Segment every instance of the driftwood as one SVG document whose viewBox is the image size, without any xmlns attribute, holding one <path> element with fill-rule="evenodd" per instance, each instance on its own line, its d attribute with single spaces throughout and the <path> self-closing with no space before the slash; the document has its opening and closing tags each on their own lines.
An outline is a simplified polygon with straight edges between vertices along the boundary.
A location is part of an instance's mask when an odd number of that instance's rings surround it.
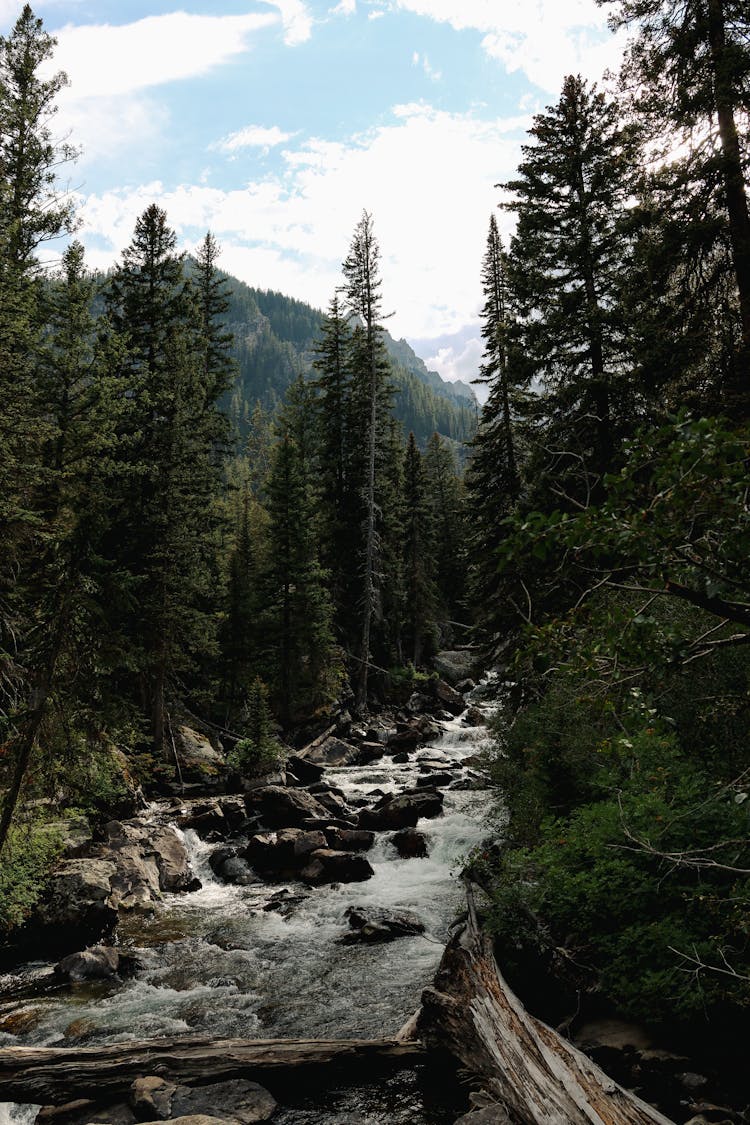
<svg viewBox="0 0 750 1125">
<path fill-rule="evenodd" d="M 121 1043 L 91 1048 L 28 1048 L 16 1047 L 0 1049 L 0 1098 L 21 1103 L 60 1104 L 84 1097 L 92 1097 L 99 1102 L 126 1093 L 135 1078 L 150 1075 L 179 1080 L 182 1084 L 197 1085 L 237 1078 L 265 1078 L 282 1071 L 344 1066 L 348 1071 L 359 1066 L 376 1068 L 380 1064 L 408 1067 L 425 1055 L 420 1044 L 400 1043 L 395 1040 L 303 1040 L 281 1039 L 253 1040 L 214 1040 L 199 1038 L 178 1037 Z"/>
<path fill-rule="evenodd" d="M 475 1075 L 497 1104 L 497 1120 L 507 1119 L 515 1125 L 674 1125 L 669 1119 L 609 1078 L 589 1058 L 545 1024 L 528 1013 L 502 977 L 493 953 L 491 940 L 480 930 L 472 888 L 467 885 L 469 908 L 467 924 L 448 944 L 433 986 L 423 992 L 418 1032 L 429 1048 L 447 1050 Z"/>
</svg>

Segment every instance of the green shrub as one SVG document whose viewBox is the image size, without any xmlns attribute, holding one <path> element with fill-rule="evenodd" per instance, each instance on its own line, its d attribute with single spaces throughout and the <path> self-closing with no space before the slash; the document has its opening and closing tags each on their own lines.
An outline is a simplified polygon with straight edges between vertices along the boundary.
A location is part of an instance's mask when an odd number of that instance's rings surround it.
<svg viewBox="0 0 750 1125">
<path fill-rule="evenodd" d="M 7 935 L 22 924 L 28 917 L 46 889 L 50 873 L 63 848 L 64 840 L 59 826 L 37 823 L 12 827 L 0 861 L 0 934 Z"/>
<path fill-rule="evenodd" d="M 281 747 L 272 732 L 272 722 L 268 702 L 268 689 L 260 679 L 256 678 L 251 686 L 245 712 L 245 723 L 246 737 L 237 742 L 228 756 L 228 764 L 236 771 L 247 777 L 261 776 L 274 771 L 278 766 L 282 758 Z"/>
<path fill-rule="evenodd" d="M 543 818 L 535 845 L 508 849 L 493 872 L 492 926 L 507 951 L 548 953 L 563 948 L 573 963 L 583 967 L 589 981 L 626 1015 L 651 1020 L 700 1015 L 725 1002 L 750 1006 L 750 966 L 750 879 L 740 871 L 750 869 L 748 809 L 743 790 L 711 781 L 701 767 L 684 756 L 674 735 L 655 726 L 600 743 L 590 785 L 601 795 L 564 816 Z M 718 970 L 730 966 L 739 976 L 699 968 L 695 961 Z"/>
</svg>

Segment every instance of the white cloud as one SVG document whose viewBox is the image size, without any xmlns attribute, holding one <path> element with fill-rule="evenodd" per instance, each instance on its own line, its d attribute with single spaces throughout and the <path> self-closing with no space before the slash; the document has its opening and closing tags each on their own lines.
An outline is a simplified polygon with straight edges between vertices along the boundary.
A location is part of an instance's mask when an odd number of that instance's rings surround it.
<svg viewBox="0 0 750 1125">
<path fill-rule="evenodd" d="M 74 98 L 108 97 L 130 93 L 203 74 L 247 51 L 251 34 L 274 24 L 277 18 L 270 13 L 215 17 L 176 12 L 172 14 L 148 17 L 125 25 L 106 24 L 67 26 L 56 33 L 58 44 L 51 69 L 66 71 L 71 81 L 71 91 Z"/>
<path fill-rule="evenodd" d="M 598 79 L 606 68 L 617 69 L 625 35 L 615 36 L 607 31 L 607 12 L 592 0 L 492 0 L 462 0 L 461 5 L 452 0 L 391 0 L 394 7 L 448 24 L 458 31 L 473 30 L 483 34 L 482 45 L 488 54 L 502 62 L 509 72 L 521 70 L 538 86 L 549 92 L 558 92 L 563 78 L 568 73 L 581 73 L 590 79 Z"/>
<path fill-rule="evenodd" d="M 480 330 L 478 322 L 475 329 L 476 335 L 467 341 L 462 341 L 456 344 L 450 343 L 438 348 L 435 353 L 426 357 L 425 361 L 428 368 L 437 371 L 445 379 L 449 381 L 461 381 L 469 383 L 477 377 L 482 360 L 483 352 L 483 345 L 479 335 Z"/>
<path fill-rule="evenodd" d="M 154 198 L 165 208 L 184 245 L 192 245 L 209 227 L 224 245 L 223 266 L 253 284 L 274 287 L 319 306 L 326 306 L 340 275 L 340 265 L 363 207 L 373 212 L 382 252 L 383 292 L 386 310 L 397 312 L 389 327 L 397 334 L 430 339 L 453 332 L 477 317 L 481 301 L 479 274 L 490 214 L 499 202 L 495 183 L 513 174 L 528 118 L 484 120 L 469 114 L 452 114 L 418 102 L 395 107 L 392 121 L 344 143 L 314 138 L 284 152 L 285 169 L 279 176 L 249 183 L 244 190 L 225 191 L 202 184 L 186 184 L 167 192 L 158 181 L 131 191 L 121 190 L 90 197 L 82 206 L 83 234 L 108 239 L 112 247 L 110 259 L 130 241 L 135 219 Z"/>
<path fill-rule="evenodd" d="M 289 46 L 296 46 L 311 39 L 313 22 L 310 12 L 303 0 L 261 0 L 261 2 L 271 5 L 279 10 L 284 28 L 284 42 Z"/>
<path fill-rule="evenodd" d="M 292 135 L 281 130 L 278 126 L 266 127 L 258 125 L 249 125 L 227 136 L 218 142 L 214 147 L 228 153 L 233 153 L 241 149 L 252 147 L 258 147 L 266 149 L 286 143 L 291 139 Z"/>
<path fill-rule="evenodd" d="M 434 81 L 440 81 L 442 77 L 442 73 L 431 66 L 428 56 L 417 51 L 414 51 L 412 57 L 412 64 L 416 67 L 421 67 L 427 77 Z"/>
<path fill-rule="evenodd" d="M 329 14 L 347 16 L 352 15 L 356 13 L 356 0 L 342 0 L 334 7 L 329 10 Z"/>
</svg>

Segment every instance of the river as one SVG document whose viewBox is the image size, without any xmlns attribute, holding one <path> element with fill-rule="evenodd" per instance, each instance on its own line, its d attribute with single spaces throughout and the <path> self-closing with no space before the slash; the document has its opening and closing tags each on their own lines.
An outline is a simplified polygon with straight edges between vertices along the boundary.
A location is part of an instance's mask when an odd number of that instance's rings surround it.
<svg viewBox="0 0 750 1125">
<path fill-rule="evenodd" d="M 452 922 L 463 905 L 457 874 L 466 856 L 486 835 L 487 791 L 456 787 L 445 790 L 444 815 L 418 823 L 430 843 L 428 858 L 402 860 L 389 840 L 391 833 L 379 833 L 368 858 L 376 874 L 365 883 L 308 888 L 288 882 L 240 887 L 219 883 L 207 862 L 213 847 L 188 831 L 185 836 L 193 867 L 204 886 L 193 894 L 165 896 L 163 907 L 154 918 L 132 917 L 120 926 L 119 943 L 137 955 L 141 967 L 133 978 L 121 984 L 80 984 L 47 992 L 32 983 L 51 967 L 37 963 L 24 967 L 11 984 L 26 976 L 32 982 L 11 1010 L 28 1014 L 26 1032 L 18 1037 L 0 1033 L 0 1045 L 54 1045 L 91 1044 L 187 1033 L 224 1037 L 377 1037 L 394 1035 L 418 1005 L 421 991 L 436 970 Z M 277 1117 L 278 1122 L 405 1122 L 438 1125 L 454 1119 L 446 1107 L 430 1105 L 430 1081 L 418 1073 L 406 1073 L 372 1091 L 361 1088 L 338 1091 L 325 1109 L 300 1103 Z M 399 766 L 388 757 L 371 765 L 328 769 L 325 777 L 351 799 L 412 788 L 427 765 L 454 767 L 459 785 L 473 771 L 458 764 L 480 751 L 489 733 L 458 718 L 442 723 L 442 735 Z M 342 945 L 339 940 L 347 931 L 346 908 L 353 905 L 413 910 L 425 925 L 425 933 L 380 945 Z M 285 887 L 304 897 L 288 916 L 263 909 L 271 895 Z M 0 1106 L 0 1125 L 27 1125 L 34 1117 L 28 1107 Z M 161 809 L 155 804 L 143 817 L 158 818 Z"/>
</svg>

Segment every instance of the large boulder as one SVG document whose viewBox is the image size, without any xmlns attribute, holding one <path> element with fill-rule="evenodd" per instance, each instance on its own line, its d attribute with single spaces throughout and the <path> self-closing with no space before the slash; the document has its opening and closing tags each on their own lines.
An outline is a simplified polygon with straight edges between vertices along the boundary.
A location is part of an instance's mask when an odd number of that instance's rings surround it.
<svg viewBox="0 0 750 1125">
<path fill-rule="evenodd" d="M 305 750 L 305 761 L 324 766 L 344 766 L 357 764 L 361 758 L 359 747 L 342 739 L 334 737 L 329 737 L 312 749 Z"/>
<path fill-rule="evenodd" d="M 445 650 L 436 654 L 433 659 L 433 664 L 439 675 L 451 685 L 456 686 L 462 681 L 474 677 L 478 672 L 477 653 L 470 650 L 461 649 L 459 650 Z"/>
<path fill-rule="evenodd" d="M 93 858 L 78 858 L 63 861 L 54 873 L 49 892 L 36 912 L 35 923 L 41 925 L 55 940 L 55 945 L 86 944 L 112 933 L 117 922 L 117 912 L 111 901 L 111 883 L 117 872 L 115 862 Z"/>
<path fill-rule="evenodd" d="M 131 1105 L 139 1118 L 148 1117 L 155 1121 L 171 1120 L 196 1125 L 219 1121 L 227 1122 L 231 1125 L 254 1125 L 270 1120 L 277 1108 L 277 1102 L 264 1087 L 246 1079 L 233 1079 L 204 1086 L 188 1087 L 174 1084 L 158 1076 L 149 1076 L 135 1080 L 131 1089 Z"/>
<path fill-rule="evenodd" d="M 358 815 L 358 828 L 373 830 L 397 830 L 409 827 L 415 827 L 421 818 L 433 818 L 442 814 L 443 806 L 443 795 L 434 789 L 418 789 L 404 792 L 398 795 L 386 795 L 371 809 L 363 809 Z"/>
<path fill-rule="evenodd" d="M 375 943 L 388 942 L 404 936 L 411 936 L 424 933 L 425 927 L 416 914 L 406 910 L 396 911 L 380 908 L 352 906 L 348 908 L 346 913 L 351 931 L 342 938 L 342 944 Z"/>
<path fill-rule="evenodd" d="M 326 836 L 320 831 L 307 831 L 297 828 L 289 828 L 273 833 L 257 834 L 250 839 L 244 856 L 255 870 L 265 876 L 293 875 L 305 866 L 311 853 L 328 846 Z"/>
<path fill-rule="evenodd" d="M 447 786 L 457 779 L 455 774 L 448 771 L 437 771 L 428 773 L 418 778 L 416 783 L 419 788 L 439 788 Z"/>
<path fill-rule="evenodd" d="M 375 840 L 375 832 L 358 829 L 346 829 L 331 827 L 327 827 L 324 832 L 328 847 L 334 850 L 356 852 L 368 851 L 373 845 Z"/>
<path fill-rule="evenodd" d="M 326 848 L 321 848 L 311 853 L 308 864 L 301 870 L 301 879 L 311 885 L 318 885 L 342 882 L 362 882 L 374 876 L 374 870 L 364 856 L 347 852 L 341 852 Z"/>
<path fill-rule="evenodd" d="M 325 819 L 330 813 L 312 794 L 299 790 L 272 785 L 253 790 L 247 797 L 248 810 L 258 813 L 269 828 L 299 827 L 308 819 Z"/>
<path fill-rule="evenodd" d="M 74 981 L 111 979 L 115 977 L 131 974 L 137 966 L 136 959 L 111 946 L 99 945 L 64 957 L 54 968 L 55 975 L 61 978 Z"/>
<path fill-rule="evenodd" d="M 415 828 L 406 828 L 394 834 L 389 841 L 395 848 L 401 858 L 409 859 L 414 858 L 424 858 L 428 856 L 428 844 L 426 835 Z"/>
<path fill-rule="evenodd" d="M 174 829 L 165 826 L 149 832 L 148 843 L 153 851 L 158 871 L 160 889 L 169 892 L 178 892 L 186 890 L 193 885 L 193 875 L 190 869 L 188 854 L 184 842 Z"/>
<path fill-rule="evenodd" d="M 214 746 L 207 736 L 183 724 L 175 729 L 175 744 L 181 770 L 183 776 L 196 777 L 215 776 L 225 769 L 225 758 Z"/>
<path fill-rule="evenodd" d="M 318 763 L 310 760 L 303 753 L 292 755 L 286 760 L 286 766 L 287 772 L 292 774 L 297 781 L 303 785 L 310 785 L 320 781 L 324 773 L 324 767 Z"/>
<path fill-rule="evenodd" d="M 433 685 L 433 690 L 436 700 L 440 706 L 452 716 L 456 716 L 461 715 L 466 708 L 466 704 L 462 696 L 449 684 L 441 679 L 437 679 Z"/>
</svg>

